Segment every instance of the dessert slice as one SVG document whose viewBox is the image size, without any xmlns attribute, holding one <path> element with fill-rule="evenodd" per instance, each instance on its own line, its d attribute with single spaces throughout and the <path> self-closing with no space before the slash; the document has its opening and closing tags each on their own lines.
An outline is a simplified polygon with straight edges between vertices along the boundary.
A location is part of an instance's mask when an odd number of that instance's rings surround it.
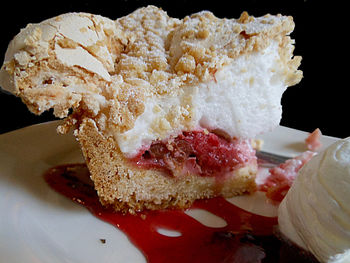
<svg viewBox="0 0 350 263">
<path fill-rule="evenodd" d="M 298 83 L 303 75 L 298 69 L 301 57 L 293 57 L 293 42 L 289 36 L 294 24 L 291 17 L 270 15 L 254 18 L 244 12 L 239 19 L 219 19 L 209 12 L 205 11 L 181 19 L 170 18 L 163 10 L 149 5 L 115 21 L 100 16 L 83 13 L 69 13 L 35 24 L 28 25 L 10 43 L 0 75 L 1 86 L 21 97 L 31 111 L 37 114 L 52 108 L 55 115 L 66 120 L 58 128 L 58 132 L 67 133 L 71 128 L 79 142 L 102 204 L 114 206 L 116 210 L 133 212 L 141 210 L 174 207 L 185 208 L 196 199 L 221 195 L 227 197 L 254 191 L 257 168 L 255 153 L 251 143 L 256 135 L 270 130 L 279 124 L 281 116 L 281 97 L 286 87 Z"/>
</svg>

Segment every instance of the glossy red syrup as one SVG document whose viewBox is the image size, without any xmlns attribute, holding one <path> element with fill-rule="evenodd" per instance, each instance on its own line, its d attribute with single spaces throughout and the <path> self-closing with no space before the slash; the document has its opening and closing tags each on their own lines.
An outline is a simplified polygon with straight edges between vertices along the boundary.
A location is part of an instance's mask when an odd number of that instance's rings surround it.
<svg viewBox="0 0 350 263">
<path fill-rule="evenodd" d="M 204 209 L 222 218 L 227 222 L 227 226 L 220 228 L 213 228 L 205 226 L 183 212 L 178 210 L 147 211 L 134 215 L 117 213 L 109 209 L 102 207 L 90 180 L 88 170 L 84 164 L 74 164 L 54 167 L 45 174 L 45 180 L 53 189 L 74 201 L 86 207 L 94 215 L 100 219 L 109 223 L 126 233 L 132 243 L 141 250 L 148 262 L 165 262 L 170 263 L 181 262 L 185 263 L 190 262 L 232 262 L 243 263 L 274 262 L 317 262 L 304 257 L 300 250 L 296 252 L 273 235 L 277 219 L 256 215 L 243 210 L 233 205 L 222 198 L 198 201 L 193 204 L 193 208 L 199 208 Z M 156 232 L 160 228 L 178 231 L 182 234 L 178 237 L 169 237 Z"/>
<path fill-rule="evenodd" d="M 189 171 L 202 176 L 219 176 L 238 168 L 251 161 L 255 161 L 255 151 L 247 140 L 240 140 L 236 139 L 232 141 L 228 141 L 214 133 L 201 131 L 193 131 L 189 132 L 184 132 L 175 138 L 167 142 L 159 141 L 154 142 L 146 149 L 142 150 L 130 160 L 139 167 L 147 169 L 154 168 L 164 170 L 171 174 L 176 168 L 178 173 Z"/>
</svg>

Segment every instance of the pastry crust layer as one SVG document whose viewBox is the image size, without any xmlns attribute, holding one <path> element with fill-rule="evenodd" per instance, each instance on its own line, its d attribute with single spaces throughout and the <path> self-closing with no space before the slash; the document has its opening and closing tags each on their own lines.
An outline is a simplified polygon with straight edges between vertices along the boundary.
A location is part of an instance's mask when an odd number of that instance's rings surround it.
<svg viewBox="0 0 350 263">
<path fill-rule="evenodd" d="M 219 196 L 230 197 L 252 192 L 256 189 L 255 178 L 258 164 L 254 163 L 234 171 L 233 175 L 224 179 L 218 179 L 214 177 L 204 177 L 190 174 L 181 178 L 168 176 L 161 172 L 156 170 L 139 169 L 131 165 L 129 161 L 125 158 L 112 138 L 107 138 L 99 131 L 93 119 L 85 118 L 80 125 L 78 130 L 75 131 L 75 135 L 78 139 L 82 148 L 83 153 L 100 199 L 101 203 L 107 206 L 113 206 L 116 210 L 132 213 L 146 209 L 185 208 L 191 205 L 194 200 Z"/>
</svg>

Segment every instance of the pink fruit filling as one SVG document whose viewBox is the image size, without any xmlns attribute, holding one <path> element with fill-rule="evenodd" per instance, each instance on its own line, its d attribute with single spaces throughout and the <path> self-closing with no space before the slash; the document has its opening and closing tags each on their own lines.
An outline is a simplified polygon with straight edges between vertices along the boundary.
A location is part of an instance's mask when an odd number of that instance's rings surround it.
<svg viewBox="0 0 350 263">
<path fill-rule="evenodd" d="M 260 190 L 266 192 L 266 197 L 274 201 L 278 201 L 278 202 L 282 201 L 285 196 L 289 190 L 297 176 L 299 171 L 316 153 L 311 151 L 307 151 L 294 158 L 290 159 L 276 167 L 270 169 L 268 177 L 266 179 L 265 183 L 259 186 Z"/>
<path fill-rule="evenodd" d="M 201 131 L 193 131 L 189 132 L 184 132 L 178 136 L 167 141 L 155 141 L 146 149 L 141 150 L 132 160 L 137 166 L 146 169 L 159 169 L 165 171 L 174 176 L 185 175 L 189 173 L 204 176 L 218 176 L 226 174 L 245 165 L 250 162 L 256 162 L 255 150 L 251 146 L 249 140 L 235 139 L 229 141 L 213 133 Z"/>
</svg>

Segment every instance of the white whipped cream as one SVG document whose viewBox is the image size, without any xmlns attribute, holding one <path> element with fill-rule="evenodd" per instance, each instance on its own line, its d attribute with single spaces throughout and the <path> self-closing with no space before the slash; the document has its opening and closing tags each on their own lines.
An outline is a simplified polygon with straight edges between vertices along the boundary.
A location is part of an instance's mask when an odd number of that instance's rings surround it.
<svg viewBox="0 0 350 263">
<path fill-rule="evenodd" d="M 205 128 L 209 130 L 220 129 L 231 137 L 253 138 L 257 135 L 271 130 L 279 124 L 282 111 L 280 102 L 283 93 L 287 87 L 283 73 L 279 69 L 278 43 L 273 42 L 264 51 L 238 57 L 235 61 L 215 73 L 215 78 L 199 85 L 185 87 L 183 95 L 176 97 L 167 97 L 151 98 L 146 104 L 146 109 L 137 119 L 133 128 L 121 134 L 115 135 L 122 152 L 128 155 L 134 155 L 141 146 L 150 144 L 153 139 L 164 138 L 175 134 L 186 128 L 179 125 L 177 130 L 170 129 L 167 133 L 162 135 L 156 132 L 153 127 L 161 120 L 165 120 L 170 111 L 177 110 L 177 106 L 185 103 L 189 103 L 188 107 L 191 111 L 191 128 Z M 154 107 L 163 109 L 157 112 Z"/>
<path fill-rule="evenodd" d="M 350 250 L 348 250 L 343 253 L 338 254 L 334 256 L 332 256 L 328 262 L 329 263 L 346 263 L 350 262 Z"/>
<path fill-rule="evenodd" d="M 297 244 L 313 253 L 318 260 L 322 262 L 349 262 L 350 254 L 350 147 L 350 136 L 349 138 L 338 141 L 311 159 L 300 171 L 298 176 L 293 185 L 279 207 L 278 216 L 279 225 L 281 232 Z"/>
</svg>

